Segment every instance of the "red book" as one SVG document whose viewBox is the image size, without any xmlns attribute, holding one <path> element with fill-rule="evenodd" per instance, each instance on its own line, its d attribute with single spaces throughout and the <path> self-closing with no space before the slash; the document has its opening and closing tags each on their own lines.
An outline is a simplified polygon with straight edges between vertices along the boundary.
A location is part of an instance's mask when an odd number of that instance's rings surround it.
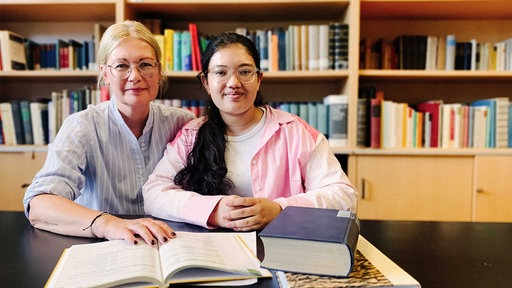
<svg viewBox="0 0 512 288">
<path fill-rule="evenodd" d="M 199 44 L 199 39 L 197 29 L 197 25 L 194 23 L 189 23 L 189 30 L 191 37 L 191 45 L 192 51 L 191 55 L 192 61 L 192 70 L 195 71 L 200 71 L 201 69 L 201 54 Z"/>
<path fill-rule="evenodd" d="M 382 102 L 384 98 L 384 91 L 376 91 L 375 98 L 370 99 L 370 112 L 371 116 L 370 125 L 370 140 L 371 148 L 380 148 L 381 134 L 381 110 Z"/>
<path fill-rule="evenodd" d="M 440 110 L 442 104 L 442 100 L 431 100 L 433 101 L 422 102 L 417 105 L 417 110 L 424 113 L 430 113 L 431 117 L 431 130 L 430 147 L 439 147 L 440 143 L 440 126 L 441 122 L 440 115 L 441 115 Z"/>
</svg>

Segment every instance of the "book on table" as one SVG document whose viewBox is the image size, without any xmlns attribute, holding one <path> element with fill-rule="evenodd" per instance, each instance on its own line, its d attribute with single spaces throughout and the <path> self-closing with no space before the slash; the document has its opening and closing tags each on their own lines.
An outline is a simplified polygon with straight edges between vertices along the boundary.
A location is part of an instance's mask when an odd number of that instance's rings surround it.
<svg viewBox="0 0 512 288">
<path fill-rule="evenodd" d="M 255 254 L 256 244 L 256 232 L 240 233 L 223 233 L 217 232 L 207 233 L 177 232 L 177 237 L 162 245 L 151 247 L 141 240 L 138 245 L 133 245 L 123 240 L 116 240 L 87 244 L 74 245 L 64 251 L 49 279 L 45 287 L 108 287 L 126 285 L 133 287 L 166 287 L 179 283 L 199 283 L 248 279 L 253 280 L 262 277 L 272 277 L 271 273 L 267 270 L 260 267 L 260 263 Z M 249 247 L 244 239 L 254 240 Z"/>
<path fill-rule="evenodd" d="M 421 287 L 420 283 L 403 269 L 384 254 L 362 236 L 360 234 L 355 255 L 355 261 L 353 271 L 346 277 L 337 277 L 316 275 L 278 271 L 276 273 L 277 282 L 280 288 L 321 288 L 344 287 L 364 287 L 369 288 L 386 287 L 417 288 Z"/>
<path fill-rule="evenodd" d="M 270 223 L 260 232 L 259 236 L 263 243 L 265 255 L 261 265 L 266 268 L 301 273 L 335 276 L 347 276 L 352 270 L 359 231 L 359 222 L 354 212 L 333 209 L 313 208 L 292 206 L 288 206 Z"/>
</svg>

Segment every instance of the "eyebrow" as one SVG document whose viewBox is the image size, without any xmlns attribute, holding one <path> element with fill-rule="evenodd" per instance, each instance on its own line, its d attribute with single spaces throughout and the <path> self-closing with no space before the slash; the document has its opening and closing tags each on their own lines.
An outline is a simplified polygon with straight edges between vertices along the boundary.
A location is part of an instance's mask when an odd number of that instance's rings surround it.
<svg viewBox="0 0 512 288">
<path fill-rule="evenodd" d="M 244 63 L 242 64 L 241 64 L 234 68 L 235 69 L 237 69 L 243 67 L 247 67 L 247 66 L 251 67 L 255 67 L 257 66 L 249 63 Z M 211 67 L 213 68 L 217 68 L 219 67 L 232 68 L 227 66 L 229 65 L 215 65 L 213 66 Z"/>
</svg>

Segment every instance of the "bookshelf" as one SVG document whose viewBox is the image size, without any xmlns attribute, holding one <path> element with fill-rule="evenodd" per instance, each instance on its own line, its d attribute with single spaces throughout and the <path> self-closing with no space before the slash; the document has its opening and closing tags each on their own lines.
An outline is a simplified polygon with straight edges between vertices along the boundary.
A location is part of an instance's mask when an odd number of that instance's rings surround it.
<svg viewBox="0 0 512 288">
<path fill-rule="evenodd" d="M 505 202 L 508 198 L 501 192 L 490 201 L 483 200 L 488 184 L 485 165 L 502 165 L 502 161 L 512 156 L 512 149 L 482 149 L 464 148 L 456 149 L 422 148 L 371 149 L 357 146 L 358 88 L 371 85 L 385 92 L 386 99 L 414 104 L 425 100 L 442 99 L 446 102 L 465 102 L 485 98 L 504 96 L 512 98 L 512 71 L 448 71 L 359 69 L 360 40 L 366 37 L 391 39 L 402 34 L 430 34 L 437 35 L 456 34 L 458 39 L 497 42 L 512 37 L 510 30 L 512 23 L 512 2 L 508 0 L 320 0 L 121 0 L 83 0 L 62 2 L 57 0 L 5 0 L 0 3 L 0 29 L 11 29 L 29 38 L 43 39 L 70 38 L 71 34 L 83 39 L 92 35 L 94 23 L 108 24 L 128 19 L 161 19 L 163 27 L 186 29 L 190 22 L 196 23 L 200 33 L 215 34 L 240 27 L 251 29 L 271 27 L 285 27 L 291 24 L 314 24 L 338 21 L 349 24 L 349 68 L 341 71 L 292 71 L 264 72 L 262 95 L 266 101 L 314 101 L 330 94 L 349 94 L 348 133 L 348 145 L 344 147 L 332 147 L 333 151 L 347 160 L 349 177 L 359 190 L 375 197 L 360 200 L 360 214 L 362 219 L 405 219 L 512 221 L 511 213 L 493 214 L 493 209 L 483 203 Z M 48 96 L 53 91 L 96 84 L 96 71 L 0 71 L 0 102 L 12 99 L 35 99 L 43 95 Z M 207 97 L 195 78 L 196 72 L 168 72 L 170 86 L 163 98 L 202 99 Z M 42 151 L 43 158 L 45 147 L 24 146 L 8 147 L 0 144 L 0 158 Z M 420 205 L 437 207 L 445 195 L 454 193 L 462 200 L 445 203 L 445 207 L 434 213 L 411 208 Z M 390 215 L 387 207 L 395 207 L 398 200 L 403 202 L 395 214 Z M 502 192 L 509 185 L 503 180 L 497 183 Z M 413 194 L 395 195 L 396 191 L 409 191 Z M 408 177 L 417 180 L 419 184 L 405 181 Z M 450 167 L 454 169 L 436 169 L 436 167 Z M 375 198 L 379 194 L 390 196 Z M 427 198 L 419 195 L 431 193 Z M 422 174 L 432 175 L 425 178 Z"/>
<path fill-rule="evenodd" d="M 503 203 L 511 199 L 503 191 L 510 188 L 508 183 L 502 179 L 507 160 L 512 154 L 510 148 L 488 148 L 484 149 L 468 148 L 399 148 L 373 149 L 356 147 L 350 160 L 349 170 L 352 181 L 360 188 L 360 218 L 411 220 L 502 221 L 512 221 L 512 214 L 502 210 Z M 501 0 L 475 1 L 440 0 L 418 1 L 360 0 L 360 40 L 368 38 L 375 40 L 380 38 L 390 41 L 401 35 L 430 35 L 443 36 L 453 33 L 461 42 L 476 39 L 480 42 L 498 42 L 512 37 L 512 32 L 505 28 L 512 24 L 512 2 Z M 386 100 L 406 103 L 413 105 L 424 101 L 441 99 L 446 103 L 463 103 L 488 98 L 504 96 L 511 99 L 512 71 L 487 71 L 401 70 L 359 69 L 358 74 L 358 87 L 372 86 L 384 92 Z M 493 172 L 495 182 L 489 181 Z M 383 207 L 397 207 L 390 209 Z"/>
</svg>

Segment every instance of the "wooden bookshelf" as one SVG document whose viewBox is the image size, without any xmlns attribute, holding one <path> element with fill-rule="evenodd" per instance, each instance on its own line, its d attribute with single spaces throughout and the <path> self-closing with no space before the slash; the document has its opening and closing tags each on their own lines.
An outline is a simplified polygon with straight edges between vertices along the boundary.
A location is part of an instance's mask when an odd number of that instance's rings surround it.
<svg viewBox="0 0 512 288">
<path fill-rule="evenodd" d="M 511 148 L 474 149 L 470 148 L 392 148 L 380 149 L 356 148 L 350 160 L 349 175 L 360 190 L 360 217 L 382 219 L 452 220 L 463 221 L 512 221 L 512 213 L 503 211 L 500 204 L 510 200 L 505 192 L 509 184 L 502 180 L 504 172 L 497 169 L 511 154 Z M 508 28 L 512 23 L 512 2 L 504 0 L 422 0 L 418 1 L 388 0 L 360 0 L 360 39 L 369 38 L 375 40 L 380 38 L 390 41 L 401 35 L 431 35 L 443 37 L 450 33 L 456 35 L 457 41 L 468 41 L 472 39 L 495 43 L 512 37 L 512 32 Z M 415 104 L 429 100 L 442 100 L 446 103 L 466 103 L 480 99 L 504 96 L 511 98 L 512 84 L 512 71 L 381 70 L 364 69 L 358 71 L 358 87 L 372 86 L 383 92 L 386 100 Z M 497 173 L 495 186 L 489 179 L 488 168 Z M 490 207 L 494 204 L 498 206 L 495 211 Z"/>
</svg>

